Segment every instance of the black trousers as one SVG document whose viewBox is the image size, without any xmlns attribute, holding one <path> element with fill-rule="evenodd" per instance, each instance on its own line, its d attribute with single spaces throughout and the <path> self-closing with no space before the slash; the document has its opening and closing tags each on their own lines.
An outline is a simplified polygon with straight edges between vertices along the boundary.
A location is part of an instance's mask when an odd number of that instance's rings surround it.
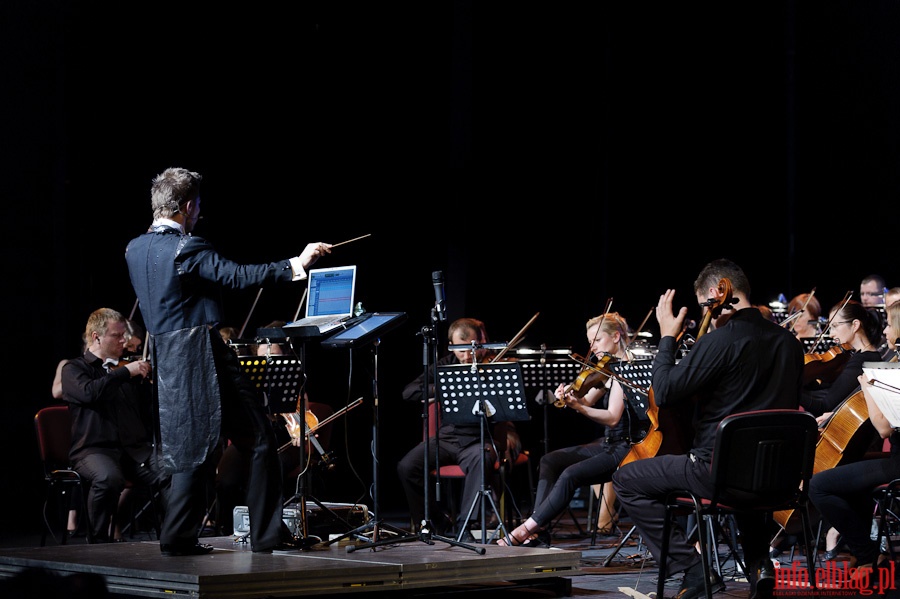
<svg viewBox="0 0 900 599">
<path fill-rule="evenodd" d="M 282 519 L 283 478 L 275 432 L 259 396 L 251 382 L 242 370 L 237 355 L 216 335 L 212 335 L 212 344 L 221 392 L 222 410 L 222 433 L 243 456 L 250 466 L 247 494 L 252 549 L 256 551 L 270 549 L 279 543 L 289 532 Z M 160 544 L 191 545 L 198 539 L 200 524 L 206 509 L 205 500 L 209 469 L 215 466 L 207 463 L 172 475 L 171 486 L 164 524 L 161 533 Z"/>
<path fill-rule="evenodd" d="M 665 498 L 670 491 L 689 490 L 702 497 L 711 497 L 713 489 L 711 484 L 709 463 L 688 455 L 666 455 L 643 459 L 626 464 L 613 474 L 612 481 L 619 500 L 626 512 L 630 516 L 655 560 L 660 561 L 665 511 Z M 736 515 L 745 561 L 748 568 L 757 567 L 763 559 L 767 559 L 768 545 L 771 536 L 763 511 Z M 670 528 L 669 551 L 667 563 L 667 576 L 682 571 L 700 563 L 700 556 L 688 538 L 685 530 L 681 526 L 675 525 Z"/>
</svg>

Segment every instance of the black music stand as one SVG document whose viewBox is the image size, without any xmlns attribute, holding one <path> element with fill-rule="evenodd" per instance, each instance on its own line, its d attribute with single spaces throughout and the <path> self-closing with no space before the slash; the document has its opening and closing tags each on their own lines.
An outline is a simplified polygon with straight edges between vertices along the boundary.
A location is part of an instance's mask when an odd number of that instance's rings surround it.
<svg viewBox="0 0 900 599">
<path fill-rule="evenodd" d="M 378 480 L 379 444 L 379 432 L 380 428 L 379 411 L 378 366 L 378 347 L 380 343 L 380 336 L 398 326 L 406 320 L 406 312 L 395 313 L 368 313 L 363 315 L 353 325 L 322 342 L 322 346 L 332 348 L 348 348 L 352 349 L 372 343 L 374 364 L 373 375 L 373 415 L 372 438 L 373 480 L 371 496 L 373 503 L 374 520 L 366 523 L 326 542 L 322 546 L 328 546 L 350 536 L 359 536 L 364 530 L 372 529 L 372 542 L 381 541 L 382 529 L 398 535 L 405 535 L 406 532 L 384 523 L 381 517 L 379 502 L 380 497 Z M 374 542 L 361 545 L 348 547 L 348 552 L 358 549 L 372 546 Z"/>
<path fill-rule="evenodd" d="M 555 390 L 561 385 L 571 384 L 578 376 L 584 367 L 570 358 L 571 349 L 548 349 L 542 345 L 540 350 L 531 350 L 524 348 L 517 350 L 517 355 L 530 355 L 530 358 L 519 358 L 523 371 L 523 380 L 526 390 L 538 390 L 535 394 L 535 402 L 543 406 L 543 456 L 550 452 L 549 439 L 549 419 L 548 406 L 555 403 Z M 567 507 L 567 511 L 578 530 L 579 537 L 585 533 L 570 507 Z M 532 510 L 537 506 L 532 505 Z M 534 504 L 534 496 L 531 503 Z"/>
<path fill-rule="evenodd" d="M 577 377 L 583 367 L 569 358 L 571 354 L 571 349 L 547 349 L 543 344 L 539 350 L 522 348 L 515 351 L 519 357 L 518 361 L 522 366 L 523 383 L 527 390 L 536 390 L 534 401 L 543 407 L 543 444 L 544 456 L 549 452 L 548 406 L 555 402 L 554 392 L 560 384 L 565 385 L 572 383 Z"/>
<path fill-rule="evenodd" d="M 489 424 L 489 419 L 495 422 L 526 421 L 530 419 L 527 406 L 521 366 L 518 362 L 499 362 L 482 364 L 457 364 L 439 367 L 435 387 L 441 420 L 455 424 L 468 424 L 479 423 L 481 447 L 485 446 L 485 432 Z M 481 465 L 481 488 L 470 507 L 465 521 L 468 521 L 480 500 L 481 543 L 486 544 L 486 502 L 489 502 L 500 523 L 500 527 L 508 538 L 508 533 L 488 487 L 483 459 Z M 461 530 L 457 532 L 461 536 L 465 532 Z M 495 445 L 494 450 L 500 455 Z"/>
<path fill-rule="evenodd" d="M 424 518 L 419 527 L 418 531 L 395 539 L 380 539 L 363 545 L 348 548 L 348 552 L 363 548 L 371 548 L 415 541 L 420 541 L 433 546 L 435 540 L 439 540 L 448 544 L 472 550 L 481 555 L 485 555 L 486 551 L 483 547 L 476 547 L 450 538 L 435 534 L 430 518 L 429 475 L 429 410 L 428 375 L 431 374 L 436 382 L 438 369 L 437 360 L 437 332 L 441 312 L 438 302 L 431 311 L 431 326 L 423 327 L 419 333 L 423 340 L 423 373 L 422 392 L 424 401 L 422 419 L 424 442 L 423 460 L 424 464 L 423 473 L 425 494 L 424 499 Z M 471 346 L 473 354 L 479 346 L 474 341 Z M 439 440 L 436 435 L 435 441 Z"/>
</svg>

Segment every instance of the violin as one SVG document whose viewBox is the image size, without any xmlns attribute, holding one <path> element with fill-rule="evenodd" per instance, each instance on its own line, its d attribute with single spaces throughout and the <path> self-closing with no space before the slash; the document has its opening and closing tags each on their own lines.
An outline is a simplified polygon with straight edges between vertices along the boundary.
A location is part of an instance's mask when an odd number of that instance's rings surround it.
<svg viewBox="0 0 900 599">
<path fill-rule="evenodd" d="M 810 353 L 804 354 L 803 382 L 804 385 L 817 381 L 824 383 L 830 383 L 834 381 L 843 369 L 852 354 L 853 347 L 848 342 L 833 346 L 823 353 Z"/>
<path fill-rule="evenodd" d="M 583 398 L 590 389 L 605 385 L 612 373 L 605 368 L 613 357 L 610 353 L 599 358 L 597 364 L 592 365 L 577 354 L 572 354 L 570 357 L 577 361 L 582 363 L 585 367 L 579 374 L 573 382 L 566 387 L 563 395 L 563 399 L 557 399 L 553 405 L 560 408 L 566 405 L 564 397 L 570 393 L 579 399 Z"/>
</svg>

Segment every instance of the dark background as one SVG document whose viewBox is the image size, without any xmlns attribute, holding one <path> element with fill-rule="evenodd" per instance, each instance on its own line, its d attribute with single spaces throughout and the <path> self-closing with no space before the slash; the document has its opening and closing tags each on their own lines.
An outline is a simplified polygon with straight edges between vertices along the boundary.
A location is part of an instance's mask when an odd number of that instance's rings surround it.
<svg viewBox="0 0 900 599">
<path fill-rule="evenodd" d="M 815 289 L 824 306 L 832 306 L 869 273 L 881 273 L 895 286 L 894 232 L 887 209 L 897 196 L 900 5 L 894 2 L 656 3 L 307 2 L 289 8 L 273 1 L 215 7 L 169 0 L 139 3 L 16 0 L 0 4 L 0 73 L 3 222 L 2 248 L 8 335 L 2 361 L 8 393 L 0 428 L 8 460 L 0 502 L 0 531 L 36 527 L 43 491 L 31 417 L 51 402 L 49 387 L 58 360 L 77 355 L 86 316 L 101 305 L 130 314 L 135 301 L 123 259 L 125 244 L 150 224 L 149 189 L 152 177 L 171 165 L 203 173 L 203 220 L 197 230 L 227 257 L 248 264 L 296 256 L 308 241 L 338 242 L 369 233 L 371 237 L 339 248 L 317 266 L 359 265 L 358 298 L 369 311 L 406 311 L 407 323 L 383 335 L 377 354 L 381 437 L 379 477 L 382 507 L 404 506 L 395 475 L 396 460 L 420 438 L 419 407 L 400 401 L 400 390 L 423 369 L 421 328 L 431 325 L 432 271 L 444 272 L 449 319 L 470 315 L 485 321 L 493 341 L 508 341 L 538 312 L 522 346 L 572 349 L 585 354 L 584 321 L 611 305 L 637 327 L 666 287 L 698 318 L 691 282 L 707 260 L 725 256 L 746 268 L 757 304 Z M 362 395 L 367 402 L 338 421 L 337 468 L 321 498 L 330 501 L 363 500 L 374 475 L 370 457 L 373 415 L 374 345 L 354 351 L 308 348 L 310 396 L 337 408 Z M 304 286 L 263 289 L 246 330 L 295 314 Z M 592 439 L 593 427 L 550 407 L 550 448 Z M 259 291 L 227 295 L 228 325 L 241 328 Z M 528 447 L 540 455 L 544 411 L 534 405 L 534 419 L 519 426 Z"/>
</svg>

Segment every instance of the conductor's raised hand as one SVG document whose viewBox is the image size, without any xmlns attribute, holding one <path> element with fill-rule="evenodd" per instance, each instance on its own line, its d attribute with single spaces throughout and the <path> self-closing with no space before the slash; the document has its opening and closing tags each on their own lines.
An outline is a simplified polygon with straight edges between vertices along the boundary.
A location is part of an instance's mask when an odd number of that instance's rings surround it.
<svg viewBox="0 0 900 599">
<path fill-rule="evenodd" d="M 332 245 L 324 242 L 315 242 L 307 245 L 304 249 L 300 256 L 301 263 L 304 269 L 306 270 L 315 263 L 318 259 L 326 254 L 330 254 Z"/>
<path fill-rule="evenodd" d="M 660 332 L 660 337 L 671 336 L 677 338 L 683 329 L 683 324 L 688 312 L 687 307 L 682 307 L 678 310 L 677 314 L 673 312 L 673 303 L 675 291 L 669 288 L 665 293 L 660 296 L 656 310 L 656 318 L 659 324 Z"/>
</svg>

